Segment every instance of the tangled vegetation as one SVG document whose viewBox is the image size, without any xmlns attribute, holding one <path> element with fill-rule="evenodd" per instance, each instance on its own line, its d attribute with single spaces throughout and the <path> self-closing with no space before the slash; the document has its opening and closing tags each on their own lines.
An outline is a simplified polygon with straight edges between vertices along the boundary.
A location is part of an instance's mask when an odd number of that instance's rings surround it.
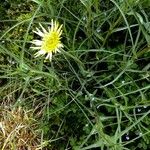
<svg viewBox="0 0 150 150">
<path fill-rule="evenodd" d="M 150 19 L 150 0 L 54 0 L 4 0 L 0 2 L 0 100 L 1 104 L 0 111 L 0 148 L 3 150 L 22 150 L 26 149 L 31 150 L 97 150 L 136 150 L 140 149 L 145 150 L 149 150 L 150 140 Z M 59 53 L 54 54 L 52 61 L 45 60 L 45 56 L 35 57 L 35 51 L 31 47 L 34 45 L 30 42 L 39 37 L 33 32 L 39 27 L 39 23 L 45 28 L 49 28 L 52 18 L 64 26 L 62 28 L 63 31 L 61 41 L 63 44 L 63 50 Z"/>
</svg>

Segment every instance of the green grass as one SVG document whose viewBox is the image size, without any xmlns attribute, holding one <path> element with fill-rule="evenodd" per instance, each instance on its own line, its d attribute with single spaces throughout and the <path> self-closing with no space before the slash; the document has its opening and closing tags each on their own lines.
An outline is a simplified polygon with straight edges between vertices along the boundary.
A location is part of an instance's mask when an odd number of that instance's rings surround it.
<svg viewBox="0 0 150 150">
<path fill-rule="evenodd" d="M 0 43 L 0 99 L 1 104 L 0 121 L 1 125 L 7 118 L 3 118 L 2 112 L 8 108 L 18 109 L 18 107 L 24 110 L 25 114 L 29 109 L 33 111 L 32 119 L 36 121 L 36 128 L 32 128 L 32 133 L 42 141 L 37 144 L 37 148 L 45 150 L 67 150 L 71 149 L 78 150 L 90 150 L 94 149 L 107 150 L 120 150 L 141 149 L 148 150 L 150 142 L 150 69 L 149 58 L 150 60 L 150 30 L 149 28 L 150 24 L 149 20 L 150 14 L 150 4 L 149 0 L 131 0 L 127 1 L 117 0 L 108 0 L 104 1 L 100 0 L 78 0 L 77 2 L 72 0 L 35 0 L 29 1 L 13 0 L 9 0 L 4 2 L 0 2 Z M 40 23 L 45 27 L 49 26 L 51 19 L 59 21 L 63 26 L 63 34 L 62 42 L 64 46 L 63 52 L 53 55 L 52 62 L 44 61 L 44 57 L 34 58 L 34 52 L 30 47 L 32 46 L 31 41 L 37 38 L 33 31 Z M 3 141 L 7 141 L 8 137 L 3 135 L 4 129 L 0 126 L 0 137 L 3 137 Z M 19 149 L 15 140 L 11 144 L 11 150 Z M 3 142 L 0 148 L 4 149 Z"/>
</svg>

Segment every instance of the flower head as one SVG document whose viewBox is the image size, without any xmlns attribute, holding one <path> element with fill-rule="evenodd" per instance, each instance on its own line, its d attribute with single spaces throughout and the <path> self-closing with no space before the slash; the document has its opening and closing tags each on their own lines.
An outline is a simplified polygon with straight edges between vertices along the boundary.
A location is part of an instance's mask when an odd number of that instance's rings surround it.
<svg viewBox="0 0 150 150">
<path fill-rule="evenodd" d="M 60 49 L 63 48 L 63 44 L 61 43 L 62 27 L 64 25 L 60 25 L 55 21 L 51 20 L 51 26 L 52 27 L 48 28 L 48 32 L 41 24 L 39 24 L 42 30 L 42 31 L 37 28 L 35 29 L 37 30 L 33 32 L 37 34 L 40 36 L 41 36 L 41 40 L 34 40 L 31 42 L 37 46 L 34 47 L 30 47 L 33 49 L 39 50 L 36 54 L 35 52 L 35 57 L 39 57 L 38 56 L 47 54 L 46 59 L 52 60 L 52 54 L 58 52 L 60 52 Z"/>
</svg>

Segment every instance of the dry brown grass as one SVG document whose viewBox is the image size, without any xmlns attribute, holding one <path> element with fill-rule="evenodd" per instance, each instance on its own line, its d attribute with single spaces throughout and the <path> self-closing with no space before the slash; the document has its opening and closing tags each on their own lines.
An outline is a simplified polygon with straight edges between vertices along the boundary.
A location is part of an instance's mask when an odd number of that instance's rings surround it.
<svg viewBox="0 0 150 150">
<path fill-rule="evenodd" d="M 36 150 L 41 149 L 41 141 L 39 132 L 37 132 L 37 121 L 34 119 L 32 110 L 27 111 L 25 110 L 21 107 L 13 108 L 7 107 L 3 108 L 0 108 L 0 149 L 3 150 Z"/>
</svg>

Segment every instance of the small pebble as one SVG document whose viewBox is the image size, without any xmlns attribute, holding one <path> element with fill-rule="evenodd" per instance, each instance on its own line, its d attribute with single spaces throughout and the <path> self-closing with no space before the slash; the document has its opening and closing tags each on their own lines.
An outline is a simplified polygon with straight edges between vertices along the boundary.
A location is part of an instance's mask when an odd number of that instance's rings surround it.
<svg viewBox="0 0 150 150">
<path fill-rule="evenodd" d="M 123 84 L 126 82 L 123 80 L 122 83 Z"/>
<path fill-rule="evenodd" d="M 131 139 L 130 138 L 127 134 L 126 139 L 127 140 Z"/>
<path fill-rule="evenodd" d="M 95 30 L 99 33 L 100 31 L 101 33 L 101 29 L 100 29 Z"/>
<path fill-rule="evenodd" d="M 141 109 L 139 108 L 136 110 L 139 112 L 141 112 Z"/>
</svg>

